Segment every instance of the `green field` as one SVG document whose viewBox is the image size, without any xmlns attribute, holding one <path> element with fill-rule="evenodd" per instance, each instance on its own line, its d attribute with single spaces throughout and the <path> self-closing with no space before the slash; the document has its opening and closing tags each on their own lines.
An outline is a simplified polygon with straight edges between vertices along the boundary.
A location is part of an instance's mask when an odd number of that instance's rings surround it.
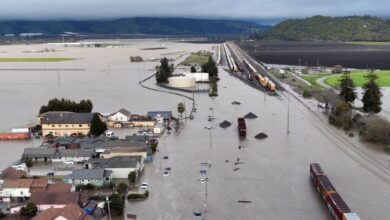
<svg viewBox="0 0 390 220">
<path fill-rule="evenodd" d="M 73 60 L 73 58 L 0 58 L 0 62 L 57 62 Z"/>
<path fill-rule="evenodd" d="M 191 55 L 186 58 L 181 64 L 182 65 L 190 65 L 195 64 L 202 65 L 207 63 L 208 62 L 208 58 L 211 54 L 209 52 L 203 53 L 205 52 L 199 52 L 195 53 L 191 53 Z"/>
<path fill-rule="evenodd" d="M 380 87 L 390 87 L 390 71 L 378 71 L 376 73 L 378 77 L 377 82 Z M 365 76 L 367 73 L 367 71 L 353 71 L 352 73 L 351 71 L 351 76 L 354 82 L 357 87 L 362 87 L 365 83 L 366 81 Z M 339 83 L 341 76 L 342 75 L 336 75 L 334 76 L 329 78 L 325 80 L 325 83 L 331 86 L 335 87 L 339 87 Z"/>
<path fill-rule="evenodd" d="M 360 42 L 348 42 L 348 43 L 357 45 L 370 46 L 390 46 L 390 42 L 374 42 L 366 41 L 362 41 Z"/>
<path fill-rule="evenodd" d="M 302 78 L 308 82 L 315 88 L 321 88 L 320 84 L 319 86 L 316 81 L 320 78 L 328 76 L 330 74 L 315 74 L 313 75 L 304 75 L 300 77 Z"/>
</svg>

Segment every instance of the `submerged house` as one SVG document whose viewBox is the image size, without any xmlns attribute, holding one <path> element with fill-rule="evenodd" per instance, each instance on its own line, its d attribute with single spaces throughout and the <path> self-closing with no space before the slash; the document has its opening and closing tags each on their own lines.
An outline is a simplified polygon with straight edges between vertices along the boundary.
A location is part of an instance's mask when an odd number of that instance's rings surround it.
<svg viewBox="0 0 390 220">
<path fill-rule="evenodd" d="M 92 120 L 94 113 L 85 113 L 63 112 L 47 112 L 39 116 L 42 129 L 42 136 L 56 136 L 63 137 L 61 136 L 82 135 L 88 135 L 90 132 L 90 128 Z"/>
<path fill-rule="evenodd" d="M 101 168 L 97 168 L 95 169 L 74 169 L 72 173 L 68 175 L 64 176 L 63 180 L 68 183 L 70 184 L 77 185 L 84 185 L 91 184 L 99 187 L 109 183 L 112 181 L 112 171 L 106 170 Z"/>
<path fill-rule="evenodd" d="M 141 173 L 144 167 L 144 160 L 142 156 L 117 156 L 112 158 L 104 159 L 92 159 L 85 163 L 85 168 L 93 170 L 94 169 L 103 169 L 107 171 L 111 171 L 112 173 L 112 178 L 128 178 L 128 174 L 133 171 L 137 173 Z"/>
</svg>

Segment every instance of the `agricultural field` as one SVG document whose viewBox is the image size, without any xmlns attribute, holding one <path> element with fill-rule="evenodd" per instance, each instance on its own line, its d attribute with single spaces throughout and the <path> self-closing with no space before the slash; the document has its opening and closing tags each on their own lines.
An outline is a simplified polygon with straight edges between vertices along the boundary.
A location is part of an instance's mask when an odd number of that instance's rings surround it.
<svg viewBox="0 0 390 220">
<path fill-rule="evenodd" d="M 390 87 L 390 71 L 378 71 L 376 73 L 378 77 L 377 82 L 380 87 Z M 365 84 L 366 80 L 365 76 L 367 73 L 367 71 L 354 71 L 351 73 L 351 77 L 357 87 L 361 87 Z M 325 83 L 329 85 L 334 87 L 338 87 L 341 76 L 342 75 L 335 75 L 334 77 L 326 78 Z"/>
<path fill-rule="evenodd" d="M 390 69 L 390 44 L 383 44 L 379 45 L 375 42 L 367 43 L 367 45 L 361 45 L 349 43 L 317 42 L 288 42 L 254 41 L 244 41 L 235 43 L 248 53 L 254 58 L 259 61 L 270 64 L 296 65 L 299 66 L 319 66 L 332 67 L 339 64 L 345 68 L 366 69 Z"/>
<path fill-rule="evenodd" d="M 0 58 L 0 62 L 59 62 L 64 61 L 75 60 L 72 58 Z"/>
<path fill-rule="evenodd" d="M 206 63 L 207 63 L 208 59 L 211 54 L 210 52 L 206 52 L 198 51 L 200 52 L 192 53 L 181 63 L 179 64 L 184 65 L 188 65 L 195 64 L 202 65 Z"/>
</svg>

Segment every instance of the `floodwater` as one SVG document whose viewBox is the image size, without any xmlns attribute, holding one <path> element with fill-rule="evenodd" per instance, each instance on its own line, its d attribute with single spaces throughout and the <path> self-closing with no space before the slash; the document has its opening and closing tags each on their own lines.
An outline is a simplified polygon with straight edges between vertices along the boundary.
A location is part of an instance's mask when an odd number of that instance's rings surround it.
<svg viewBox="0 0 390 220">
<path fill-rule="evenodd" d="M 153 163 L 147 165 L 141 180 L 149 182 L 150 198 L 142 202 L 126 202 L 126 213 L 136 213 L 139 219 L 169 220 L 174 219 L 194 219 L 193 211 L 207 209 L 206 219 L 247 219 L 326 220 L 332 218 L 309 178 L 309 162 L 319 162 L 336 188 L 347 203 L 363 219 L 387 220 L 389 215 L 388 206 L 390 199 L 390 170 L 385 157 L 376 157 L 375 153 L 365 155 L 367 146 L 354 139 L 349 139 L 341 132 L 328 126 L 326 121 L 296 99 L 285 94 L 276 97 L 266 95 L 246 85 L 220 68 L 219 96 L 213 100 L 206 94 L 195 94 L 197 111 L 194 120 L 184 120 L 179 132 L 165 133 L 160 139 L 159 151 L 154 157 Z M 212 45 L 202 44 L 188 44 L 164 42 L 165 50 L 149 51 L 141 48 L 161 46 L 162 42 L 154 40 L 136 42 L 126 48 L 60 48 L 66 51 L 52 54 L 26 54 L 32 56 L 75 57 L 83 59 L 58 63 L 47 63 L 45 68 L 85 68 L 85 71 L 39 71 L 0 71 L 0 100 L 2 111 L 0 115 L 0 129 L 5 130 L 22 125 L 34 120 L 40 106 L 55 97 L 64 97 L 78 100 L 89 97 L 94 104 L 94 111 L 111 112 L 123 107 L 133 112 L 144 113 L 150 110 L 171 110 L 176 112 L 177 103 L 185 102 L 188 110 L 191 106 L 191 101 L 182 97 L 143 89 L 138 84 L 139 79 L 151 74 L 156 63 L 146 63 L 145 72 L 143 63 L 133 64 L 128 63 L 129 56 L 140 55 L 148 58 L 161 56 L 161 53 L 180 52 L 186 53 L 204 49 L 209 50 Z M 33 142 L 0 142 L 3 155 L 0 164 L 3 168 L 17 159 L 25 147 L 33 145 Z M 248 130 L 247 138 L 239 140 L 237 129 L 237 117 L 243 116 L 251 111 L 259 118 L 246 120 Z M 0 49 L 10 52 L 0 56 L 25 56 L 17 51 L 26 50 L 21 46 L 10 46 Z M 0 64 L 0 69 L 13 68 L 40 68 L 41 64 Z M 205 194 L 206 186 L 198 181 L 202 176 L 199 170 L 207 170 L 207 203 Z M 231 127 L 223 129 L 218 126 L 224 119 L 233 123 Z M 253 137 L 260 132 L 266 133 L 269 137 L 263 140 L 258 140 Z M 288 105 L 290 110 L 290 133 L 287 135 L 287 113 Z M 169 176 L 163 176 L 162 171 L 169 166 L 172 170 Z M 202 167 L 200 162 L 211 162 L 211 167 Z M 215 119 L 212 123 L 207 120 L 209 115 L 214 115 Z M 151 79 L 144 84 L 156 87 Z M 230 103 L 236 100 L 242 103 L 237 106 Z M 239 200 L 251 201 L 251 203 L 238 203 Z M 42 44 L 28 47 L 47 47 Z M 242 164 L 234 165 L 238 158 Z M 290 98 L 289 106 L 286 97 Z M 213 127 L 209 131 L 206 127 Z"/>
</svg>

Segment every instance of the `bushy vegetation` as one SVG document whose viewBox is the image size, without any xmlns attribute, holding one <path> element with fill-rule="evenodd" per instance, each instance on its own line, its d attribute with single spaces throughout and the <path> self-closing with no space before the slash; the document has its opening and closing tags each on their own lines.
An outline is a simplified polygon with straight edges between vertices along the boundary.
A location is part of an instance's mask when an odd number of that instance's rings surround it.
<svg viewBox="0 0 390 220">
<path fill-rule="evenodd" d="M 380 117 L 374 116 L 364 119 L 364 124 L 361 131 L 361 136 L 363 140 L 375 143 L 390 145 L 390 122 Z"/>
<path fill-rule="evenodd" d="M 128 200 L 144 200 L 148 198 L 149 196 L 149 192 L 147 189 L 143 194 L 133 193 L 134 194 L 129 194 L 127 197 Z"/>
<path fill-rule="evenodd" d="M 122 182 L 120 182 L 117 187 L 117 191 L 119 194 L 123 194 L 127 192 L 128 186 L 126 183 Z"/>
<path fill-rule="evenodd" d="M 125 204 L 124 197 L 118 194 L 114 193 L 109 198 L 109 203 L 110 207 L 111 215 L 116 216 L 120 216 L 123 214 L 124 204 Z M 108 211 L 108 203 L 106 202 L 104 206 L 104 207 L 107 213 Z"/>
<path fill-rule="evenodd" d="M 66 111 L 82 113 L 89 113 L 91 112 L 93 108 L 93 104 L 92 103 L 89 99 L 87 100 L 82 100 L 78 103 L 69 99 L 63 99 L 65 98 L 59 99 L 55 98 L 50 100 L 49 101 L 47 105 L 45 105 L 41 106 L 39 113 L 41 114 L 46 112 L 53 111 Z"/>
<path fill-rule="evenodd" d="M 85 185 L 77 185 L 76 188 L 77 191 L 84 190 L 95 190 L 97 187 L 94 185 L 89 183 Z"/>
<path fill-rule="evenodd" d="M 33 203 L 31 202 L 29 202 L 25 205 L 27 206 L 22 207 L 20 210 L 21 215 L 27 217 L 33 217 L 37 214 L 38 210 L 37 206 Z"/>
<path fill-rule="evenodd" d="M 303 19 L 289 19 L 269 29 L 263 34 L 263 38 L 267 39 L 290 40 L 300 41 L 307 40 L 323 40 L 346 41 L 390 41 L 390 35 L 387 34 L 390 32 L 390 20 L 367 16 L 334 17 L 320 16 L 315 16 Z"/>
</svg>

